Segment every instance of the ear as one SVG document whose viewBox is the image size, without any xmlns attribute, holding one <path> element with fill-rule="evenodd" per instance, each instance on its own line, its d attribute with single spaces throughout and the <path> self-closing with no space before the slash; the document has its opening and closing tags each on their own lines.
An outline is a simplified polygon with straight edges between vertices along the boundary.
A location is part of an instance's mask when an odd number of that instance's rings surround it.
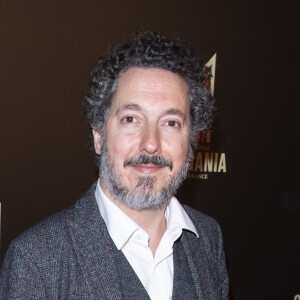
<svg viewBox="0 0 300 300">
<path fill-rule="evenodd" d="M 101 142 L 101 136 L 99 132 L 97 130 L 93 129 L 92 130 L 93 134 L 94 146 L 95 151 L 99 156 L 101 153 L 101 145 L 100 140 Z"/>
</svg>

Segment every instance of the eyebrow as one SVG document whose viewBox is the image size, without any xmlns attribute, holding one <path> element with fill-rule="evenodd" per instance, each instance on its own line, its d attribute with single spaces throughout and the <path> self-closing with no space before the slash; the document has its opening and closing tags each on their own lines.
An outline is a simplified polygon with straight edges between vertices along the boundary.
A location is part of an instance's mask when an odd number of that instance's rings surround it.
<svg viewBox="0 0 300 300">
<path fill-rule="evenodd" d="M 168 109 L 165 113 L 167 115 L 175 115 L 185 118 L 185 116 L 183 112 L 177 109 L 171 108 L 172 109 Z"/>
<path fill-rule="evenodd" d="M 130 110 L 141 111 L 142 109 L 142 107 L 140 105 L 136 104 L 127 104 L 122 106 L 116 110 L 116 115 L 117 115 L 122 112 L 126 110 Z"/>
<path fill-rule="evenodd" d="M 126 110 L 129 110 L 142 111 L 142 107 L 138 104 L 126 104 L 117 109 L 115 114 L 117 115 Z M 165 115 L 176 115 L 183 118 L 185 120 L 186 117 L 185 116 L 183 112 L 179 110 L 174 108 L 169 108 L 171 109 L 166 110 L 164 114 Z"/>
</svg>

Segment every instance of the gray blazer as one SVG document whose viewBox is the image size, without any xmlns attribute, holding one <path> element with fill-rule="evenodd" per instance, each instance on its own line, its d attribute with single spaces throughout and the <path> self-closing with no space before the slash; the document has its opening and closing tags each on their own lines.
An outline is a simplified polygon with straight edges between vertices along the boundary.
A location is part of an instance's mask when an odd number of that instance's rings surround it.
<svg viewBox="0 0 300 300">
<path fill-rule="evenodd" d="M 73 206 L 50 217 L 26 231 L 12 242 L 6 254 L 0 275 L 0 299 L 26 299 L 30 300 L 37 299 L 123 299 L 121 286 L 115 259 L 111 251 L 113 243 L 109 235 L 105 224 L 100 215 L 95 198 L 95 183 L 80 200 Z M 204 300 L 228 299 L 228 277 L 225 262 L 221 233 L 218 224 L 211 218 L 187 206 L 183 206 L 192 220 L 199 234 L 199 239 L 193 234 L 183 234 L 182 241 L 185 250 L 196 291 L 199 299 Z"/>
</svg>

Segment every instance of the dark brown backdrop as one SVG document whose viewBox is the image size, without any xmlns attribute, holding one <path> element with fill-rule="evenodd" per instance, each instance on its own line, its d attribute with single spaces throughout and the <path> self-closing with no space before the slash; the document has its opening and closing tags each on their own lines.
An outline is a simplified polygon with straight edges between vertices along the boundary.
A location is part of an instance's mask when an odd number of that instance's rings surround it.
<svg viewBox="0 0 300 300">
<path fill-rule="evenodd" d="M 1 180 L 2 230 L 1 259 L 10 241 L 27 228 L 51 214 L 72 204 L 87 189 L 97 176 L 87 145 L 88 127 L 81 110 L 81 101 L 88 88 L 89 72 L 100 54 L 131 32 L 144 27 L 167 35 L 175 34 L 184 38 L 208 60 L 217 51 L 217 61 L 215 95 L 219 103 L 219 112 L 215 126 L 214 138 L 216 151 L 226 152 L 227 174 L 210 174 L 208 180 L 188 180 L 179 192 L 179 199 L 216 218 L 223 228 L 231 285 L 231 299 L 239 300 L 256 299 L 291 299 L 300 292 L 299 263 L 299 144 L 298 140 L 299 122 L 299 94 L 298 71 L 299 63 L 298 16 L 299 8 L 296 1 L 212 1 L 196 0 L 158 1 L 50 0 L 0 0 L 0 106 L 1 155 L 0 160 Z"/>
</svg>

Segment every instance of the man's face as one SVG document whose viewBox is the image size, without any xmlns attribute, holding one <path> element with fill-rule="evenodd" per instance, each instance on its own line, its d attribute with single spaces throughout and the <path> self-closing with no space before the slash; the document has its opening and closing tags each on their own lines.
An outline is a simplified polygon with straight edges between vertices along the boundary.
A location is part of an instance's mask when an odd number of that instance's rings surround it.
<svg viewBox="0 0 300 300">
<path fill-rule="evenodd" d="M 162 69 L 154 68 L 131 68 L 123 74 L 119 80 L 117 89 L 115 93 L 102 137 L 98 132 L 94 131 L 95 148 L 97 153 L 101 153 L 100 176 L 101 188 L 108 197 L 121 201 L 131 208 L 140 210 L 158 208 L 167 203 L 185 177 L 189 164 L 186 155 L 191 154 L 189 137 L 190 133 L 190 125 L 189 104 L 186 84 L 180 77 L 173 73 Z"/>
</svg>

